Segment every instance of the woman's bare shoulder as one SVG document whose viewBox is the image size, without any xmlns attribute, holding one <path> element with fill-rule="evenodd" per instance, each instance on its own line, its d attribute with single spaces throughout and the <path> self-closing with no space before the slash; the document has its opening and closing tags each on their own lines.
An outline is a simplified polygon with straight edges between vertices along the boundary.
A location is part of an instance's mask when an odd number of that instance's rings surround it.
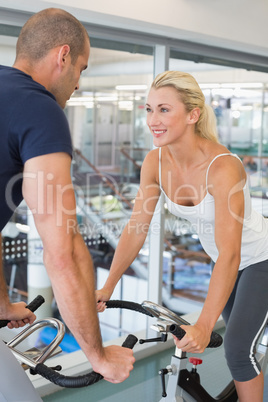
<svg viewBox="0 0 268 402">
<path fill-rule="evenodd" d="M 143 164 L 157 166 L 159 162 L 159 148 L 155 149 L 154 149 L 150 151 L 149 151 L 145 157 Z"/>
<path fill-rule="evenodd" d="M 215 156 L 223 155 L 215 159 L 211 165 L 209 171 L 209 181 L 213 181 L 214 184 L 218 183 L 224 183 L 228 184 L 229 183 L 233 185 L 234 182 L 242 181 L 246 181 L 246 175 L 244 167 L 241 160 L 235 155 L 228 151 L 225 153 L 219 153 Z"/>
<path fill-rule="evenodd" d="M 148 152 L 143 162 L 141 172 L 142 176 L 150 177 L 152 181 L 158 181 L 158 176 L 159 156 L 159 150 L 158 148 L 152 150 Z"/>
</svg>

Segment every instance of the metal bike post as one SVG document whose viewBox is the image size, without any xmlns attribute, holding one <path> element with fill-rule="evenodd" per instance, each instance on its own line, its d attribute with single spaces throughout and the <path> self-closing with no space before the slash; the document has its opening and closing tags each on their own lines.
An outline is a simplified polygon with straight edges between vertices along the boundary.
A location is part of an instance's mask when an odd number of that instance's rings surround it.
<svg viewBox="0 0 268 402">
<path fill-rule="evenodd" d="M 180 349 L 176 348 L 175 355 L 172 356 L 170 367 L 172 369 L 172 373 L 169 374 L 167 380 L 168 381 L 166 390 L 167 396 L 162 398 L 159 402 L 195 402 L 193 398 L 181 388 L 178 384 L 179 377 L 180 371 L 186 369 L 187 361 L 186 353 L 181 351 Z"/>
</svg>

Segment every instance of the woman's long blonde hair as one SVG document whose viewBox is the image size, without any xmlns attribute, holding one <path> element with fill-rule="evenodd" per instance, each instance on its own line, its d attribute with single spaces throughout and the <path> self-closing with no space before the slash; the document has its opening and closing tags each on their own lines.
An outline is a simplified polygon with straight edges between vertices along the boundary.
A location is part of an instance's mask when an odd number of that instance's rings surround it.
<svg viewBox="0 0 268 402">
<path fill-rule="evenodd" d="M 187 73 L 176 71 L 166 71 L 156 76 L 151 86 L 151 87 L 156 89 L 167 86 L 172 87 L 177 90 L 180 99 L 185 106 L 187 112 L 191 112 L 195 108 L 199 108 L 200 112 L 200 115 L 195 127 L 195 130 L 198 135 L 214 142 L 219 142 L 218 137 L 216 123 L 216 117 L 212 107 L 206 104 L 204 95 L 194 77 Z"/>
</svg>

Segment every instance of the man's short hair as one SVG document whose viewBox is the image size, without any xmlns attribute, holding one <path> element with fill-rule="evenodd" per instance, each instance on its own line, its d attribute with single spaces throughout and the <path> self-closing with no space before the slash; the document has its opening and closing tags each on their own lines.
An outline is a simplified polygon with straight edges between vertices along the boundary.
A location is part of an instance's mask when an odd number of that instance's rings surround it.
<svg viewBox="0 0 268 402">
<path fill-rule="evenodd" d="M 86 43 L 89 39 L 88 34 L 84 26 L 71 14 L 61 9 L 49 8 L 37 13 L 30 17 L 21 30 L 17 43 L 16 50 L 16 60 L 23 58 L 33 61 L 37 61 L 45 57 L 50 50 L 56 47 L 61 46 L 66 44 L 69 45 L 72 64 L 75 64 L 78 56 L 82 54 L 85 48 Z"/>
</svg>

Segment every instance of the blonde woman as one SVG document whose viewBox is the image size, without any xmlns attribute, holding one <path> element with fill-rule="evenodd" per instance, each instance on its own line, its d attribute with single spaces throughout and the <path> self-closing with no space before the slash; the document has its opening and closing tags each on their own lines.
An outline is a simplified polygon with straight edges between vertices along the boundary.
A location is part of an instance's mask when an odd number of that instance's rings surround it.
<svg viewBox="0 0 268 402">
<path fill-rule="evenodd" d="M 208 292 L 203 308 L 195 325 L 183 327 L 186 332 L 186 336 L 175 344 L 184 351 L 195 353 L 203 352 L 209 341 L 211 333 L 218 318 L 222 312 L 226 325 L 225 352 L 228 365 L 235 382 L 240 402 L 259 402 L 263 401 L 263 375 L 254 357 L 254 347 L 259 334 L 267 319 L 268 299 L 268 222 L 260 215 L 252 209 L 246 173 L 239 158 L 218 142 L 214 115 L 213 111 L 205 102 L 204 96 L 195 79 L 189 74 L 173 71 L 167 71 L 157 76 L 151 86 L 146 105 L 148 126 L 153 137 L 154 145 L 159 148 L 149 152 L 142 165 L 140 186 L 131 218 L 124 230 L 114 256 L 109 276 L 103 288 L 95 293 L 99 312 L 105 308 L 105 301 L 110 298 L 116 284 L 124 272 L 136 257 L 146 238 L 147 230 L 160 194 L 164 194 L 169 211 L 175 215 L 189 220 L 197 229 L 202 246 L 215 263 L 211 278 Z"/>
</svg>

